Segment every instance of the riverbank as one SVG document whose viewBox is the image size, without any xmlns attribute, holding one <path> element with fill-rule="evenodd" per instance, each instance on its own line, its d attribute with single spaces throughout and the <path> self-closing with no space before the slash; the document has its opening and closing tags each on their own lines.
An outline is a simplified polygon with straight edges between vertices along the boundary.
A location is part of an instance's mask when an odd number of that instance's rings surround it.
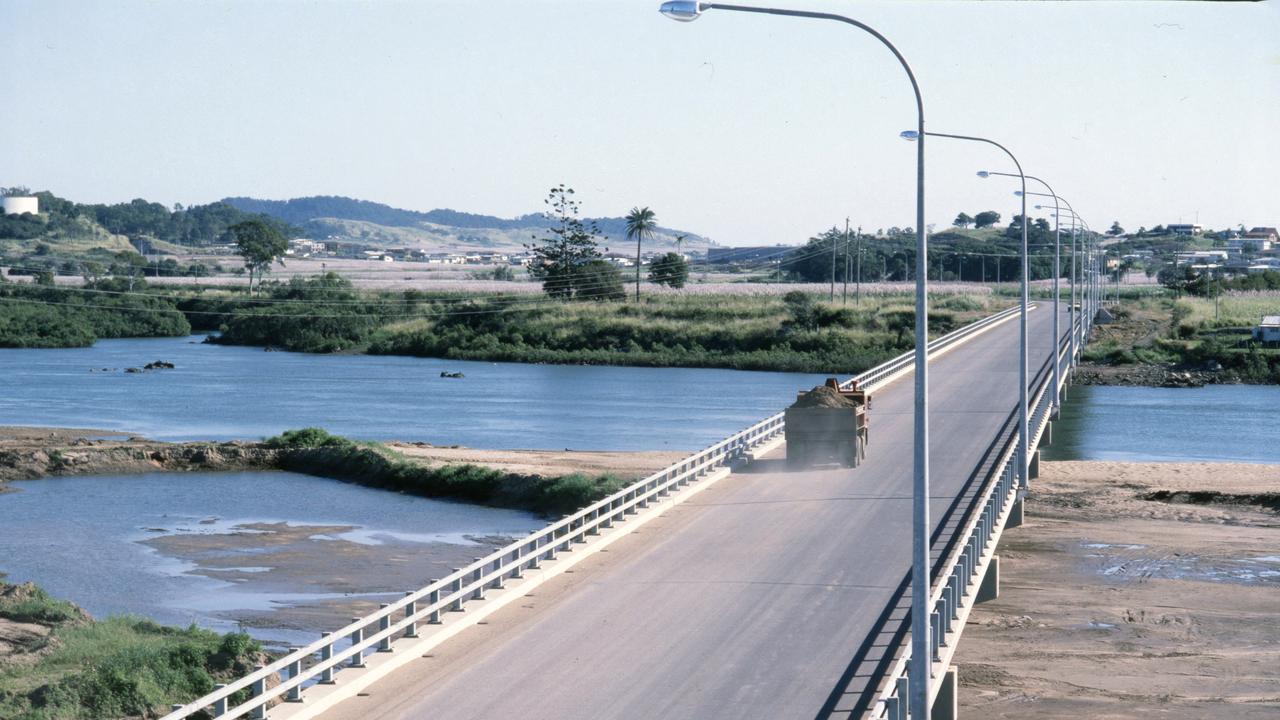
<svg viewBox="0 0 1280 720">
<path fill-rule="evenodd" d="M 1251 330 L 1264 314 L 1280 313 L 1280 291 L 1227 293 L 1216 300 L 1200 297 L 1161 297 L 1144 294 L 1122 297 L 1121 301 L 1108 307 L 1109 321 L 1096 323 L 1073 379 L 1076 384 L 1167 387 L 1195 387 L 1211 384 L 1280 384 L 1280 349 L 1263 347 L 1252 341 Z"/>
<path fill-rule="evenodd" d="M 1280 707 L 1280 628 L 1274 618 L 1280 595 L 1280 465 L 1190 463 L 1044 462 L 1040 478 L 1031 485 L 1025 524 L 1002 537 L 1000 598 L 974 608 L 955 659 L 960 675 L 962 714 L 991 718 L 1070 718 L 1083 717 L 1221 719 L 1274 717 Z"/>
<path fill-rule="evenodd" d="M 303 441 L 290 434 L 260 442 L 243 441 L 167 443 L 111 431 L 67 428 L 0 427 L 0 492 L 5 492 L 5 481 L 38 479 L 51 476 L 286 469 L 426 497 L 456 499 L 553 515 L 569 511 L 630 481 L 669 465 L 685 454 L 678 452 L 596 452 L 513 450 L 479 450 L 455 446 L 437 447 L 424 443 L 358 443 L 315 430 Z"/>
<path fill-rule="evenodd" d="M 213 689 L 215 682 L 229 682 L 270 659 L 253 640 L 243 633 L 220 634 L 192 627 L 184 629 L 165 627 L 137 617 L 116 617 L 97 621 L 73 603 L 52 597 L 31 583 L 12 585 L 0 582 L 0 717 L 18 720 L 56 720 L 78 718 L 159 717 L 172 702 L 187 701 Z"/>
</svg>

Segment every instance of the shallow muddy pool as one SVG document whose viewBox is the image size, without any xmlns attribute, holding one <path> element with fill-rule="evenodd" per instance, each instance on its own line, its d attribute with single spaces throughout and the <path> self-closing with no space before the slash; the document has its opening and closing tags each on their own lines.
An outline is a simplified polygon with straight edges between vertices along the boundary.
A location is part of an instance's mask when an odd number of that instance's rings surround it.
<svg viewBox="0 0 1280 720">
<path fill-rule="evenodd" d="M 96 616 L 130 613 L 177 625 L 195 624 L 224 631 L 241 627 L 272 643 L 295 644 L 314 639 L 318 632 L 344 624 L 350 617 L 491 551 L 493 546 L 542 526 L 545 521 L 528 513 L 412 497 L 309 476 L 282 472 L 166 473 L 124 476 L 89 476 L 13 482 L 12 491 L 0 495 L 0 569 L 10 582 L 35 581 L 56 596 L 76 601 Z"/>
</svg>

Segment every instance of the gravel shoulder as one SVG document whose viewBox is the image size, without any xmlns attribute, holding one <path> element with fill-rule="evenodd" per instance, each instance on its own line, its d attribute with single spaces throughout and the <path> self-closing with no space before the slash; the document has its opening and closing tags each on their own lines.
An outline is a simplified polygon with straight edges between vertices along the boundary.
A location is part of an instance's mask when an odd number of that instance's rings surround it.
<svg viewBox="0 0 1280 720">
<path fill-rule="evenodd" d="M 957 654 L 963 715 L 988 718 L 1150 718 L 1272 718 L 1280 716 L 1280 626 L 1274 619 L 1280 604 L 1280 466 L 1190 463 L 1046 462 L 1030 491 L 1025 525 L 1006 533 L 1001 542 L 1001 593 L 999 599 L 975 607 Z"/>
</svg>

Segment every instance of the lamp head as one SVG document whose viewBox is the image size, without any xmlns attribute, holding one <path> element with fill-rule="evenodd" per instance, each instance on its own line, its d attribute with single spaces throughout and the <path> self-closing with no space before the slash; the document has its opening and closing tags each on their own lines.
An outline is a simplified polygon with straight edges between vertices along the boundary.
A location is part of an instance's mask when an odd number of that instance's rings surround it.
<svg viewBox="0 0 1280 720">
<path fill-rule="evenodd" d="M 690 22 L 697 19 L 703 10 L 702 3 L 690 0 L 671 0 L 663 3 L 660 7 L 660 13 L 672 19 L 682 22 Z"/>
<path fill-rule="evenodd" d="M 988 178 L 989 176 L 989 172 L 984 170 L 981 170 L 976 173 L 979 178 Z"/>
<path fill-rule="evenodd" d="M 919 132 L 914 130 L 908 130 L 900 132 L 900 137 L 905 140 L 914 142 L 919 139 Z"/>
<path fill-rule="evenodd" d="M 1017 197 L 1021 197 L 1024 195 L 1022 191 L 1014 191 L 1013 194 Z"/>
</svg>

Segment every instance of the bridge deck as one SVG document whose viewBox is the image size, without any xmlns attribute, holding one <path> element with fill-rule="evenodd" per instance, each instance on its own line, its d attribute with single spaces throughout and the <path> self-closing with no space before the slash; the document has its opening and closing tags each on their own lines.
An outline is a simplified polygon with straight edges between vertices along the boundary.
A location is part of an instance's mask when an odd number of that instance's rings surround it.
<svg viewBox="0 0 1280 720">
<path fill-rule="evenodd" d="M 570 720 L 581 718 L 775 718 L 848 717 L 871 677 L 850 662 L 883 637 L 882 613 L 901 623 L 894 600 L 909 566 L 912 420 L 912 383 L 909 375 L 875 394 L 871 415 L 871 439 L 866 460 L 855 470 L 785 472 L 779 452 L 718 483 L 517 603 L 369 688 L 368 696 L 347 700 L 325 715 L 326 720 L 407 718 Z M 1015 319 L 936 359 L 931 372 L 931 514 L 937 524 L 1016 404 L 1018 324 Z M 1029 315 L 1032 376 L 1051 350 L 1049 304 Z"/>
</svg>

